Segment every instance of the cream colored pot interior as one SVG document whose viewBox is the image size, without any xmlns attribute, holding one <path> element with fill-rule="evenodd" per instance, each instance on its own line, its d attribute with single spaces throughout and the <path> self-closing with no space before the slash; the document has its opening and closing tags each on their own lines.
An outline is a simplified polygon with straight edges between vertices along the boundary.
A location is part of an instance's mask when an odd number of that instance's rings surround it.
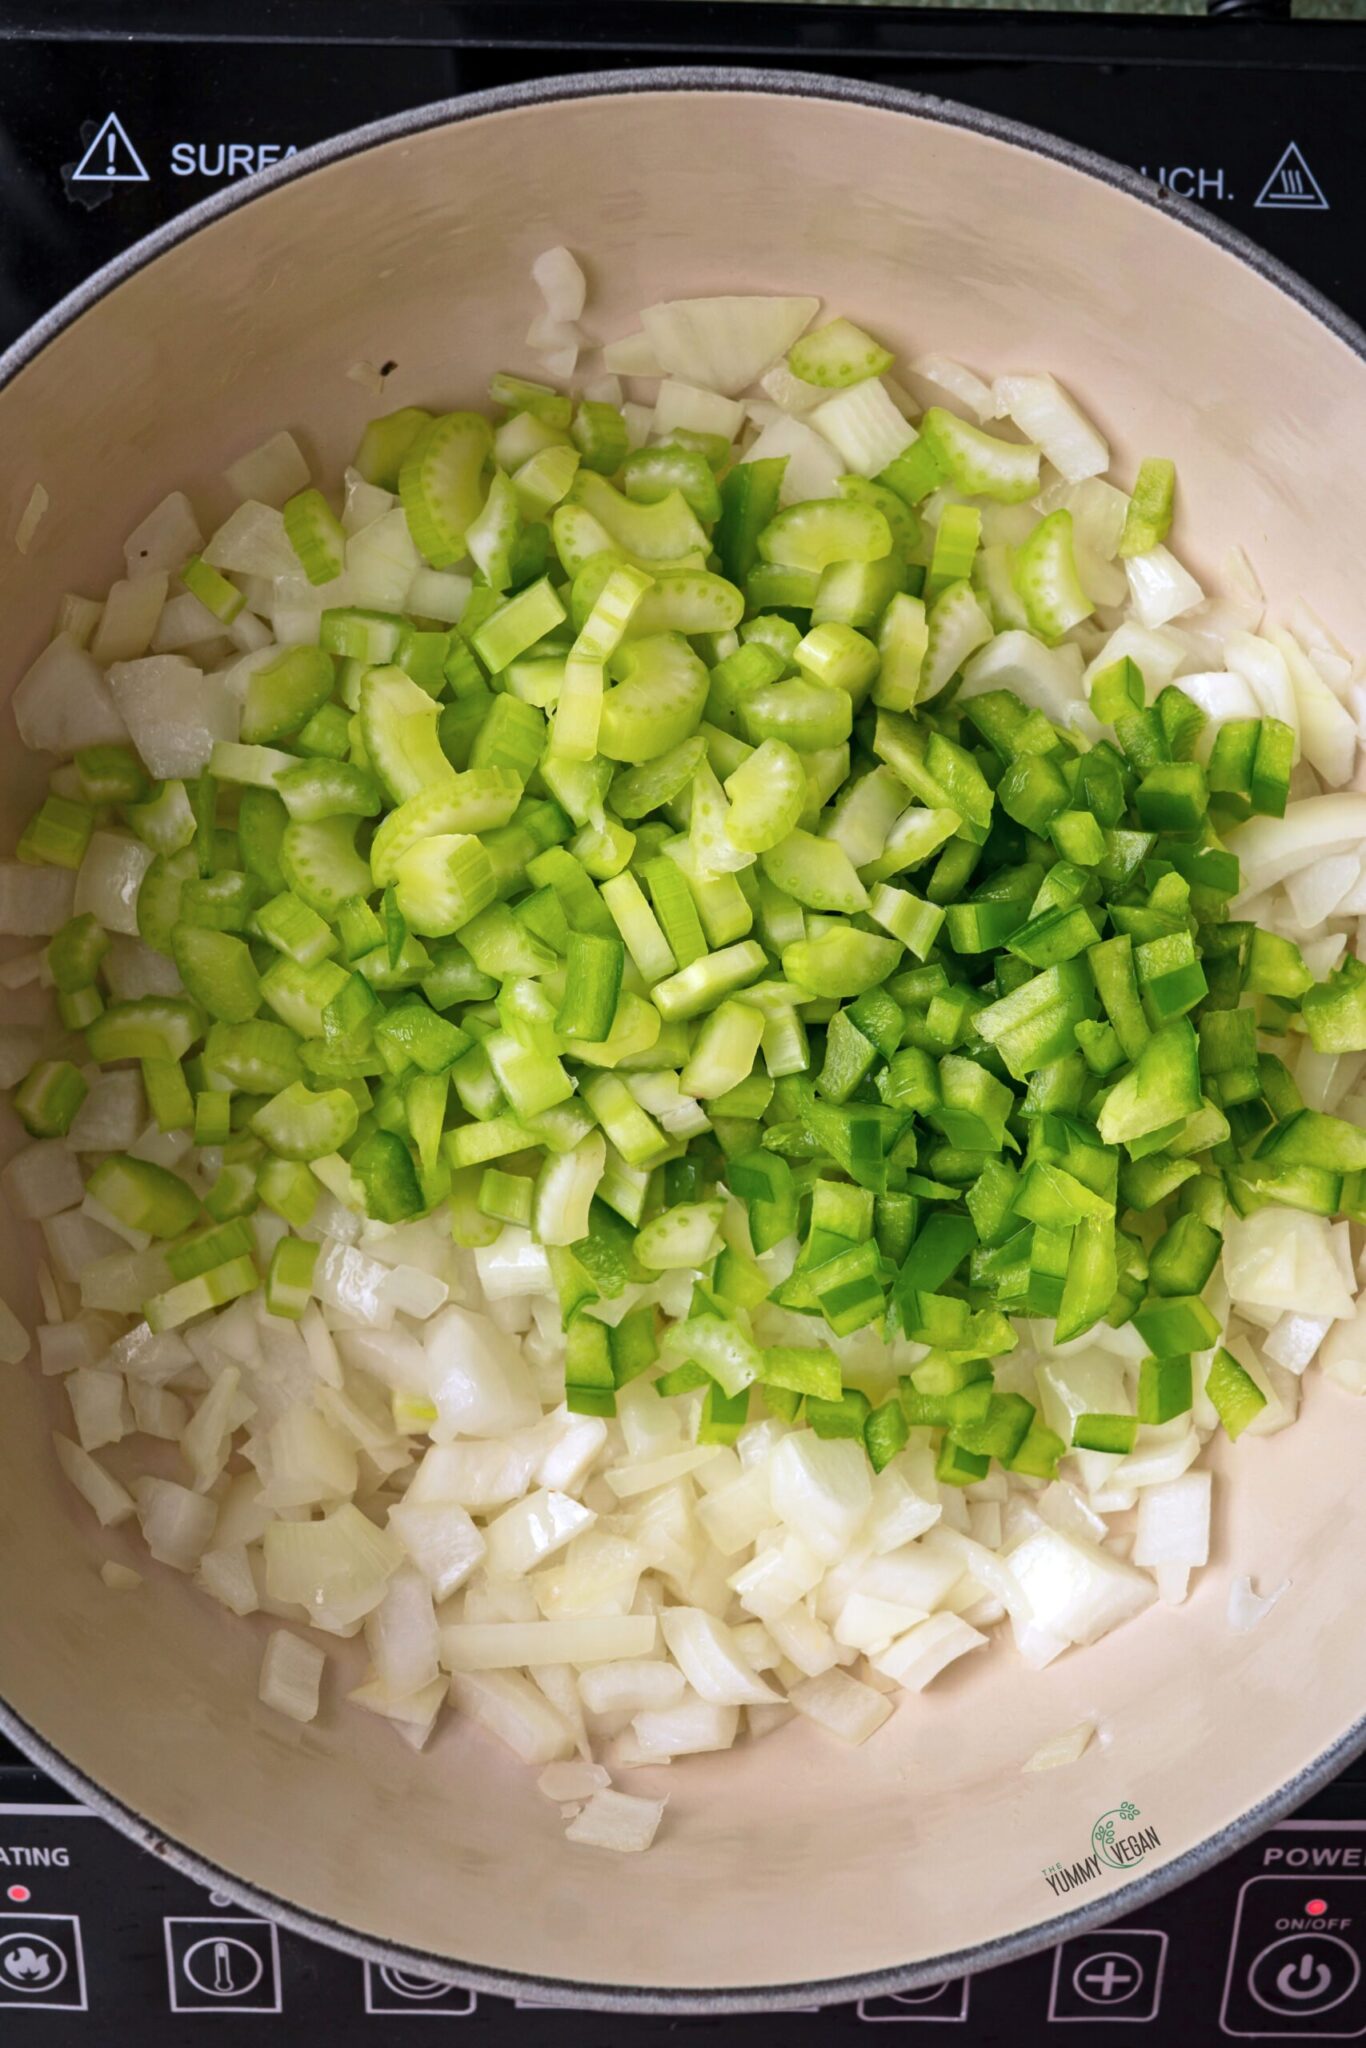
<svg viewBox="0 0 1366 2048">
<path fill-rule="evenodd" d="M 3 533 L 41 480 L 52 503 L 27 559 L 0 547 L 6 691 L 44 642 L 63 590 L 100 590 L 121 567 L 121 537 L 170 486 L 186 487 L 209 522 L 228 509 L 220 466 L 285 424 L 336 474 L 375 402 L 345 372 L 360 359 L 395 363 L 383 403 L 479 404 L 492 369 L 525 368 L 530 260 L 557 241 L 579 252 L 592 279 L 588 326 L 612 336 L 654 298 L 725 291 L 812 291 L 900 348 L 945 350 L 980 369 L 1051 367 L 1112 436 L 1121 479 L 1149 452 L 1180 459 L 1182 547 L 1199 573 L 1240 541 L 1283 602 L 1302 592 L 1350 644 L 1366 648 L 1358 464 L 1347 456 L 1366 445 L 1366 371 L 1344 342 L 1239 261 L 1163 213 L 1062 164 L 947 124 L 847 103 L 739 92 L 664 92 L 566 101 L 493 113 L 387 143 L 308 174 L 217 220 L 122 284 L 44 348 L 0 396 Z M 1302 1421 L 1290 1434 L 1239 1445 L 1217 1495 L 1217 1552 L 1192 1597 L 1030 1677 L 1004 1645 L 963 1662 L 859 1751 L 792 1723 L 751 1751 L 640 1774 L 641 1789 L 670 1794 L 665 1827 L 644 1859 L 567 1846 L 557 1811 L 492 1739 L 452 1720 L 422 1758 L 332 1694 L 320 1722 L 300 1731 L 255 1704 L 264 1623 L 232 1620 L 167 1572 L 130 1597 L 106 1593 L 97 1567 L 134 1547 L 102 1535 L 59 1478 L 49 1452 L 53 1390 L 25 1367 L 5 1369 L 0 1464 L 0 1695 L 60 1753 L 154 1827 L 239 1879 L 356 1934 L 474 1967 L 618 1987 L 768 1987 L 901 1968 L 1031 1928 L 1064 1909 L 1042 1871 L 1087 1856 L 1096 1818 L 1127 1800 L 1159 1837 L 1142 1875 L 1227 1827 L 1344 1736 L 1366 1703 L 1366 1634 L 1354 1623 L 1366 1529 L 1366 1409 L 1311 1374 Z M 1104 1734 L 1071 1769 L 1022 1777 L 1020 1764 L 1042 1740 L 1089 1715 Z M 1231 1578 L 1294 1584 L 1256 1633 L 1234 1635 L 1225 1616 Z M 36 1320 L 31 1253 L 6 1220 L 0 1287 Z M 23 774 L 9 718 L 0 764 L 6 814 L 18 818 Z M 1109 1872 L 1071 1905 L 1125 1881 Z"/>
</svg>

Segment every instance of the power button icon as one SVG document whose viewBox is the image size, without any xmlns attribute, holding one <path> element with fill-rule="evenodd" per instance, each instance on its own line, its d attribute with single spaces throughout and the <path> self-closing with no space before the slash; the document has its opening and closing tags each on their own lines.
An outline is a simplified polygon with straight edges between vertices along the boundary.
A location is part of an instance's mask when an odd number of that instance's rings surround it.
<svg viewBox="0 0 1366 2048">
<path fill-rule="evenodd" d="M 1361 1961 L 1349 1944 L 1328 1933 L 1308 1932 L 1287 1936 L 1266 1946 L 1254 1959 L 1248 1971 L 1248 1988 L 1254 2000 L 1267 2011 L 1279 2016 L 1326 2013 L 1347 2000 L 1356 1988 L 1361 1976 Z"/>
<path fill-rule="evenodd" d="M 1296 1822 L 1272 1830 L 1261 1845 L 1264 1857 L 1292 1867 L 1265 1870 L 1240 1885 L 1229 1949 L 1219 2023 L 1222 2034 L 1259 2041 L 1360 2041 L 1366 2038 L 1366 1954 L 1362 1931 L 1366 1926 L 1366 1872 L 1339 1867 L 1348 1854 L 1355 1860 L 1366 1841 L 1366 1823 L 1340 1824 Z"/>
</svg>

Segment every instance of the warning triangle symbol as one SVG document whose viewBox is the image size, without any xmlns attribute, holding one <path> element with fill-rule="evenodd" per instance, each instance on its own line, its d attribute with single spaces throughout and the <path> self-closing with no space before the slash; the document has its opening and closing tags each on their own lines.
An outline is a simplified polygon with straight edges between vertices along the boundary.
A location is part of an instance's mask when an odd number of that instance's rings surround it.
<svg viewBox="0 0 1366 2048">
<path fill-rule="evenodd" d="M 100 126 L 71 175 L 72 181 L 113 183 L 118 182 L 149 182 L 149 175 L 117 114 L 111 111 Z"/>
<path fill-rule="evenodd" d="M 1257 208 L 1296 210 L 1329 210 L 1329 203 L 1297 144 L 1290 142 L 1255 202 Z"/>
</svg>

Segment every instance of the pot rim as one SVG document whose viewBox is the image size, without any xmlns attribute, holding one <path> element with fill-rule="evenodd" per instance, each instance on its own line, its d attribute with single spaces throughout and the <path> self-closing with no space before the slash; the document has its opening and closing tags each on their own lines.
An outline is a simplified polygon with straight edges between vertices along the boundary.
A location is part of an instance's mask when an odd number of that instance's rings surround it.
<svg viewBox="0 0 1366 2048">
<path fill-rule="evenodd" d="M 916 1988 L 998 1966 L 1108 1923 L 1191 1880 L 1299 1806 L 1366 1748 L 1366 1713 L 1303 1769 L 1238 1818 L 1152 1871 L 1070 1911 L 928 1961 L 810 1982 L 751 1986 L 711 1992 L 685 1987 L 626 1987 L 500 1971 L 365 1936 L 239 1878 L 160 1832 L 86 1775 L 0 1699 L 0 1733 L 97 1815 L 181 1874 L 296 1933 L 376 1965 L 412 1970 L 486 1994 L 610 2012 L 716 2016 L 839 2004 Z M 1366 332 L 1306 281 L 1239 231 L 1124 166 L 1037 128 L 941 97 L 858 80 L 758 66 L 661 66 L 540 78 L 437 101 L 345 131 L 199 202 L 114 257 L 47 312 L 0 356 L 0 392 L 47 346 L 121 284 L 204 227 L 266 193 L 379 144 L 489 114 L 560 101 L 652 92 L 750 92 L 855 104 L 952 126 L 1044 156 L 1175 219 L 1254 270 L 1366 362 Z"/>
</svg>

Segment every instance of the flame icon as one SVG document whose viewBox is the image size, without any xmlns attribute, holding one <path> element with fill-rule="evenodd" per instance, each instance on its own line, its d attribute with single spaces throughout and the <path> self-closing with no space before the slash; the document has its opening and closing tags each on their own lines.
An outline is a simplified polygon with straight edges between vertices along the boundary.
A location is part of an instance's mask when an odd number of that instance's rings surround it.
<svg viewBox="0 0 1366 2048">
<path fill-rule="evenodd" d="M 43 1981 L 50 1973 L 51 1965 L 47 1957 L 28 1946 L 22 1946 L 4 1956 L 4 1967 L 7 1974 L 19 1980 Z"/>
</svg>

